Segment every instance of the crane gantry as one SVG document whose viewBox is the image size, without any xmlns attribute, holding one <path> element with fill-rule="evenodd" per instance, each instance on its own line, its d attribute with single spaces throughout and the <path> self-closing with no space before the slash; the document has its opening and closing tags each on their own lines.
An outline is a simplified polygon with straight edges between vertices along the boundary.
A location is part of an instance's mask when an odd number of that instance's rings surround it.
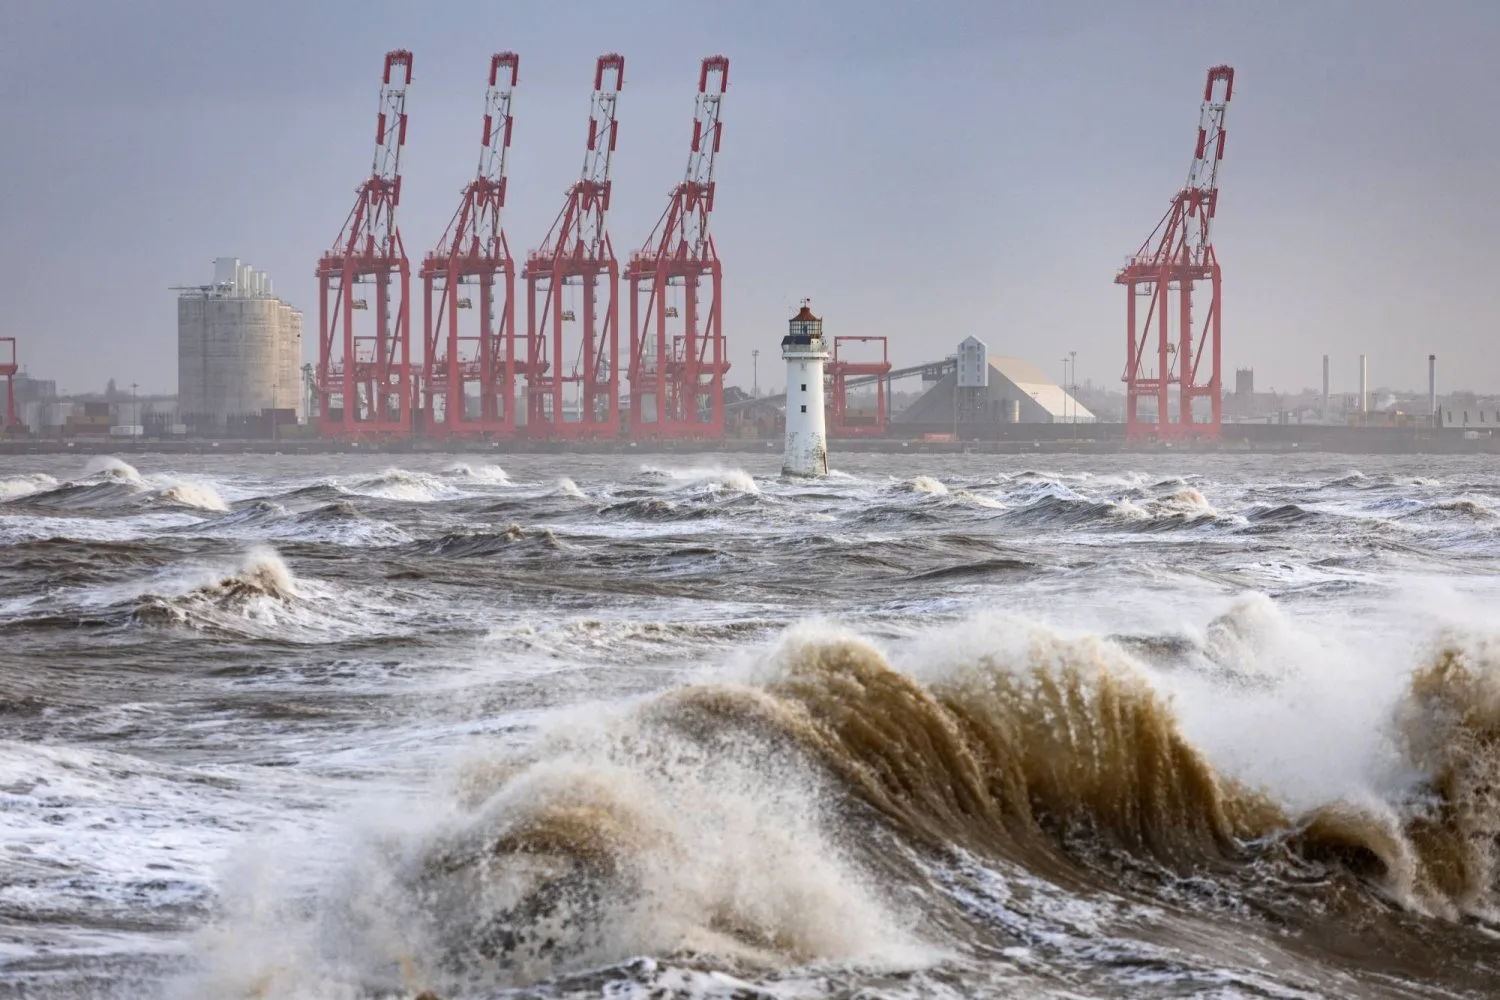
<svg viewBox="0 0 1500 1000">
<path fill-rule="evenodd" d="M 716 193 L 714 170 L 722 135 L 722 101 L 728 85 L 729 60 L 721 54 L 702 59 L 688 161 L 683 181 L 672 190 L 668 204 L 642 249 L 633 253 L 628 263 L 630 335 L 630 435 L 633 440 L 685 438 L 720 439 L 724 434 L 724 377 L 729 368 L 722 316 L 722 268 L 709 227 Z M 680 293 L 680 308 L 670 293 Z"/>
<path fill-rule="evenodd" d="M 597 59 L 584 162 L 578 180 L 566 192 L 564 204 L 541 246 L 528 254 L 523 275 L 527 285 L 527 436 L 545 439 L 611 439 L 619 437 L 618 289 L 619 267 L 605 224 L 611 193 L 610 166 L 618 131 L 616 109 L 623 82 L 624 56 L 612 52 Z M 565 324 L 577 324 L 578 337 L 565 338 Z M 566 346 L 577 345 L 570 369 Z M 568 290 L 573 289 L 578 301 L 569 303 Z"/>
<path fill-rule="evenodd" d="M 1176 193 L 1155 229 L 1114 278 L 1127 288 L 1127 354 L 1125 370 L 1127 439 L 1219 439 L 1222 417 L 1221 340 L 1221 270 L 1210 234 L 1218 199 L 1218 175 L 1225 144 L 1225 114 L 1233 90 L 1234 70 L 1225 64 L 1208 70 L 1194 155 L 1186 185 Z M 1193 294 L 1195 283 L 1207 281 L 1211 292 L 1200 329 L 1194 327 Z M 1154 401 L 1154 420 L 1142 419 L 1141 401 Z M 1174 422 L 1169 399 L 1173 385 L 1177 388 L 1178 412 Z M 1207 420 L 1193 405 L 1199 398 L 1208 400 Z M 1154 332 L 1155 352 L 1147 352 Z"/>
<path fill-rule="evenodd" d="M 412 79 L 412 53 L 404 49 L 385 54 L 373 165 L 369 176 L 358 188 L 356 201 L 334 245 L 320 257 L 316 272 L 319 283 L 319 358 L 316 374 L 322 435 L 343 439 L 408 437 L 411 432 L 412 381 L 409 319 L 410 268 L 396 219 L 401 190 L 400 158 L 407 131 L 406 94 Z M 373 315 L 373 331 L 358 331 L 355 312 Z M 373 301 L 359 296 L 363 286 L 373 286 Z"/>
<path fill-rule="evenodd" d="M 421 271 L 424 310 L 423 413 L 424 431 L 433 436 L 505 439 L 517 431 L 517 378 L 525 366 L 517 351 L 516 330 L 515 264 L 502 225 L 507 189 L 507 157 L 513 130 L 512 105 L 520 60 L 515 52 L 496 52 L 490 60 L 479 162 L 475 177 L 464 188 L 459 206 L 435 249 L 425 257 Z M 461 324 L 463 312 L 474 318 Z"/>
</svg>

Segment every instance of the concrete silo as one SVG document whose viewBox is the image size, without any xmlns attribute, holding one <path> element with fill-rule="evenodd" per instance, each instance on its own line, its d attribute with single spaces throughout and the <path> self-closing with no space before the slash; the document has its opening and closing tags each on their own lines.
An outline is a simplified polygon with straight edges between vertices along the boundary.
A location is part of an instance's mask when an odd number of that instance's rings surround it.
<svg viewBox="0 0 1500 1000">
<path fill-rule="evenodd" d="M 300 364 L 302 314 L 270 293 L 270 279 L 234 258 L 216 259 L 213 284 L 180 289 L 178 341 L 179 356 L 178 389 L 179 420 L 195 432 L 205 433 L 224 430 L 264 416 L 266 410 L 292 410 L 301 418 Z"/>
</svg>

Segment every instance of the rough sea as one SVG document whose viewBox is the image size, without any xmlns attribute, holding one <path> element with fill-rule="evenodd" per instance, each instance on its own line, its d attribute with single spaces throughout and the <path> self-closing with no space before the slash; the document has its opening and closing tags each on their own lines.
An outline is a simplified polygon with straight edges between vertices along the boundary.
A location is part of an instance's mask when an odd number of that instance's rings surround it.
<svg viewBox="0 0 1500 1000">
<path fill-rule="evenodd" d="M 1500 990 L 1500 469 L 1488 457 L 1216 456 L 880 456 L 834 454 L 826 480 L 782 480 L 777 457 L 398 456 L 0 457 L 0 997 L 368 1000 L 372 998 L 1138 998 L 1489 997 Z"/>
</svg>

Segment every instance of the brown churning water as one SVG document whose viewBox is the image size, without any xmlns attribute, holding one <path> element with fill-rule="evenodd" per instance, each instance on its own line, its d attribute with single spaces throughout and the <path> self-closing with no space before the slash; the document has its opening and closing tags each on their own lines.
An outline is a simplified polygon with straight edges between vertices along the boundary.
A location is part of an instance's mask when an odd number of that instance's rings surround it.
<svg viewBox="0 0 1500 1000">
<path fill-rule="evenodd" d="M 296 997 L 317 1000 L 530 997 L 1483 997 L 1495 994 L 1500 958 L 1500 650 L 1491 615 L 1500 593 L 1500 475 L 1481 457 L 1365 459 L 1357 472 L 1318 456 L 1060 457 L 1043 469 L 1008 458 L 840 458 L 826 480 L 781 479 L 775 455 L 733 467 L 538 454 L 497 465 L 437 457 L 273 457 L 250 469 L 235 456 L 95 462 L 15 457 L 0 474 L 0 993 L 57 997 Z"/>
</svg>

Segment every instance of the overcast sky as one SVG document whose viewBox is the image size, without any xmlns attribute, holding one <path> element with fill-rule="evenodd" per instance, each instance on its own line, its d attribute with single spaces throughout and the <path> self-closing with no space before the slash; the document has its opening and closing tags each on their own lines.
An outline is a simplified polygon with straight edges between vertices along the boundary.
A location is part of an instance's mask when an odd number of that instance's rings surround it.
<svg viewBox="0 0 1500 1000">
<path fill-rule="evenodd" d="M 1222 61 L 1237 68 L 1215 241 L 1225 273 L 1225 371 L 1254 366 L 1258 389 L 1318 385 L 1322 353 L 1334 355 L 1334 391 L 1354 390 L 1359 352 L 1369 353 L 1372 385 L 1425 386 L 1425 356 L 1437 353 L 1442 388 L 1500 389 L 1498 76 L 1500 5 L 1492 0 L 1032 3 L 743 2 L 739 3 L 289 2 L 6 0 L 0 7 L 0 333 L 17 335 L 28 371 L 76 392 L 109 379 L 175 392 L 175 285 L 208 282 L 214 256 L 239 256 L 273 275 L 278 292 L 308 315 L 304 353 L 316 355 L 315 259 L 337 234 L 370 161 L 381 55 L 390 47 L 412 48 L 415 66 L 400 224 L 414 259 L 436 242 L 473 170 L 488 53 L 512 48 L 522 55 L 506 227 L 517 256 L 541 240 L 579 166 L 594 57 L 613 49 L 627 57 L 610 231 L 621 257 L 643 242 L 683 169 L 698 60 L 720 50 L 732 59 L 714 232 L 724 264 L 733 383 L 750 386 L 750 349 L 761 347 L 761 385 L 779 382 L 775 351 L 793 303 L 809 295 L 831 334 L 888 334 L 898 364 L 938 358 L 971 333 L 1060 377 L 1062 355 L 1077 350 L 1079 377 L 1118 383 L 1124 359 L 1123 294 L 1112 273 L 1146 236 L 1187 174 L 1205 69 Z"/>
</svg>

